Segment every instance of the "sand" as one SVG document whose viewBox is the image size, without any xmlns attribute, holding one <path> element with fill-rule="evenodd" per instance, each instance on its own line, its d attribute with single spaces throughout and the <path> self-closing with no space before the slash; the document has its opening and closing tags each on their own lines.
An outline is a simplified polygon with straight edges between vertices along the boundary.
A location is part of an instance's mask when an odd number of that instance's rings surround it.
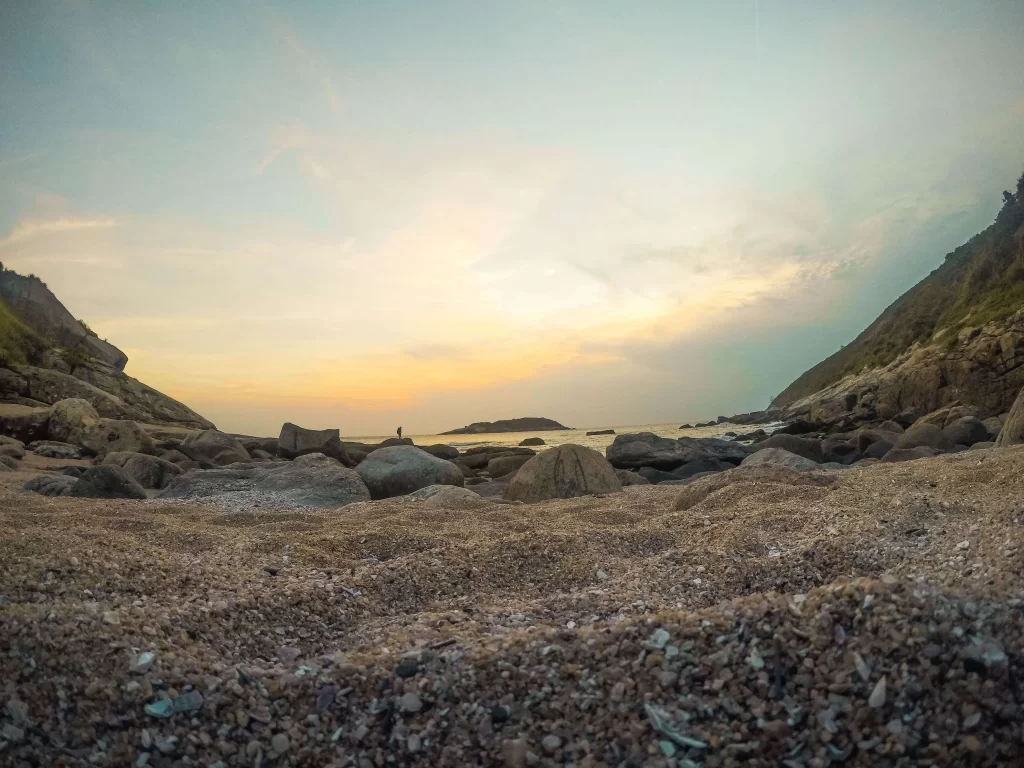
<svg viewBox="0 0 1024 768">
<path fill-rule="evenodd" d="M 767 482 L 727 485 L 686 511 L 671 511 L 681 488 L 629 487 L 621 494 L 542 503 L 438 509 L 405 499 L 357 504 L 336 511 L 233 513 L 192 503 L 49 499 L 19 490 L 34 471 L 0 474 L 0 702 L 0 765 L 382 766 L 387 765 L 1007 765 L 1023 761 L 1019 681 L 1024 620 L 1020 540 L 1024 516 L 1024 450 L 1006 448 L 831 473 L 831 486 L 796 486 Z"/>
</svg>

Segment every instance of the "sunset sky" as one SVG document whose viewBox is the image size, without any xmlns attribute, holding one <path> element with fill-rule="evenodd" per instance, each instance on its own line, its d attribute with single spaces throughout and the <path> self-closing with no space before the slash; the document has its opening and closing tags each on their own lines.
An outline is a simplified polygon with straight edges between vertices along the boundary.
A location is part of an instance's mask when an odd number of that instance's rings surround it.
<svg viewBox="0 0 1024 768">
<path fill-rule="evenodd" d="M 284 419 L 349 434 L 427 433 L 481 420 L 541 415 L 580 427 L 694 420 L 762 408 L 799 373 L 848 342 L 884 308 L 991 220 L 1024 166 L 1024 4 L 1016 0 L 833 3 L 768 0 L 639 2 L 549 1 L 217 3 L 15 2 L 0 3 L 0 262 L 43 278 L 69 309 L 129 355 L 128 373 L 178 398 L 229 431 L 275 435 Z"/>
</svg>

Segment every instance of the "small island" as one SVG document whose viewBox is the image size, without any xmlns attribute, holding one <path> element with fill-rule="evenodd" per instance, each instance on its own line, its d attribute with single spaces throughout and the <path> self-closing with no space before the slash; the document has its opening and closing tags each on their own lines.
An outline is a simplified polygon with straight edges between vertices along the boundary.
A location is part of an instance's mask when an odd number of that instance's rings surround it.
<svg viewBox="0 0 1024 768">
<path fill-rule="evenodd" d="M 440 433 L 446 435 L 497 433 L 568 430 L 569 428 L 551 419 L 536 417 L 525 417 L 515 419 L 501 420 L 493 422 L 477 422 L 458 429 Z"/>
</svg>

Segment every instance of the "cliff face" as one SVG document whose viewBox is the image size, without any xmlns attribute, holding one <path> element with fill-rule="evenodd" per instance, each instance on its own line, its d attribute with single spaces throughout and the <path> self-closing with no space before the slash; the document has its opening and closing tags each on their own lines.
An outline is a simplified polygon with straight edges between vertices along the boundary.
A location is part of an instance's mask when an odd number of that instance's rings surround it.
<svg viewBox="0 0 1024 768">
<path fill-rule="evenodd" d="M 829 424 L 841 417 L 864 420 L 874 411 L 882 420 L 906 409 L 924 413 L 958 400 L 993 414 L 1007 411 L 1024 383 L 1022 344 L 1024 325 L 1024 176 L 1020 177 L 1016 193 L 1004 193 L 1004 205 L 994 224 L 948 255 L 943 264 L 896 301 L 849 345 L 801 375 L 772 404 L 770 411 L 786 418 L 807 418 Z"/>
<path fill-rule="evenodd" d="M 123 371 L 128 361 L 127 356 L 115 346 L 92 335 L 66 308 L 39 278 L 32 276 L 24 276 L 10 270 L 0 269 L 0 299 L 17 318 L 41 335 L 61 347 L 70 349 L 81 348 L 85 352 L 119 371 Z"/>
<path fill-rule="evenodd" d="M 0 267 L 0 403 L 40 408 L 65 399 L 80 398 L 88 401 L 102 417 L 131 420 L 146 424 L 178 426 L 199 429 L 212 429 L 213 424 L 181 403 L 123 373 L 128 357 L 114 346 L 92 335 L 38 278 L 20 275 Z"/>
</svg>

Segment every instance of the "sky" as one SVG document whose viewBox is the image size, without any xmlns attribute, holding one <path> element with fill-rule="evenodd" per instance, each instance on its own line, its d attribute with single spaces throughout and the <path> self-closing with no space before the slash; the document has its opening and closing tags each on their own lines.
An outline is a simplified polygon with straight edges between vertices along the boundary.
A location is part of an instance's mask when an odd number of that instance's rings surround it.
<svg viewBox="0 0 1024 768">
<path fill-rule="evenodd" d="M 1017 0 L 826 3 L 796 0 L 613 3 L 594 0 L 154 3 L 8 0 L 0 9 L 0 262 L 39 275 L 74 314 L 129 355 L 127 373 L 181 400 L 228 431 L 275 435 L 284 420 L 352 435 L 435 432 L 477 421 L 540 415 L 577 427 L 694 421 L 762 408 L 800 373 L 844 345 L 956 247 L 989 224 L 1024 165 L 1024 6 Z"/>
</svg>

